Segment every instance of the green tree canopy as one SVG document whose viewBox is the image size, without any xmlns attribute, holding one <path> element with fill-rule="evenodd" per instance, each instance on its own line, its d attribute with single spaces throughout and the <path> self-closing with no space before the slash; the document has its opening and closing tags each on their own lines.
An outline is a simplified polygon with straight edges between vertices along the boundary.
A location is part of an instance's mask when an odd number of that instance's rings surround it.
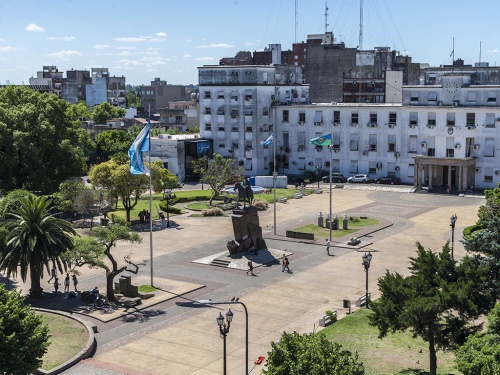
<svg viewBox="0 0 500 375">
<path fill-rule="evenodd" d="M 75 210 L 75 206 L 76 200 L 80 193 L 86 188 L 84 183 L 81 178 L 77 177 L 68 180 L 60 184 L 58 192 L 54 196 L 57 201 L 57 206 L 60 211 L 64 212 L 69 211 L 71 215 L 70 221 L 72 221 L 74 214 Z"/>
<path fill-rule="evenodd" d="M 60 183 L 68 178 L 85 174 L 87 168 L 86 159 L 93 151 L 94 146 L 87 131 L 79 127 L 79 122 L 67 111 L 72 105 L 52 94 L 41 94 L 23 86 L 10 85 L 0 89 L 0 190 L 6 192 L 18 188 L 49 193 L 56 191 Z"/>
<path fill-rule="evenodd" d="M 40 280 L 44 273 L 44 267 L 49 273 L 50 265 L 57 266 L 60 272 L 67 268 L 67 264 L 59 257 L 74 245 L 72 235 L 76 234 L 70 223 L 55 217 L 50 211 L 50 202 L 46 196 L 38 197 L 28 196 L 21 199 L 17 208 L 6 214 L 7 220 L 2 224 L 7 230 L 6 248 L 0 249 L 0 270 L 6 271 L 8 277 L 15 275 L 19 272 L 24 283 L 29 271 L 31 282 L 30 295 L 34 297 L 40 296 L 43 290 L 40 284 Z"/>
<path fill-rule="evenodd" d="M 19 291 L 7 291 L 4 285 L 0 284 L 0 374 L 24 375 L 32 373 L 43 364 L 41 359 L 47 350 L 49 343 L 49 336 L 48 327 L 43 323 L 41 318 L 31 307 L 24 304 L 25 300 L 21 295 Z"/>
<path fill-rule="evenodd" d="M 130 134 L 124 131 L 118 130 L 109 130 L 98 134 L 96 138 L 97 154 L 103 158 L 108 159 L 112 156 L 118 153 L 127 153 L 132 144 L 134 140 Z"/>
<path fill-rule="evenodd" d="M 107 102 L 100 103 L 101 104 L 94 106 L 91 112 L 91 116 L 93 120 L 96 124 L 106 124 L 108 119 L 115 118 L 121 118 L 125 115 L 126 111 L 122 108 L 112 106 L 112 105 Z"/>
<path fill-rule="evenodd" d="M 17 189 L 11 191 L 4 197 L 0 201 L 0 218 L 3 219 L 6 217 L 6 213 L 14 211 L 20 204 L 21 200 L 28 196 L 34 196 L 34 194 L 26 190 L 21 189 Z"/>
<path fill-rule="evenodd" d="M 205 183 L 209 184 L 212 194 L 210 200 L 210 206 L 215 197 L 218 196 L 227 183 L 235 174 L 239 174 L 239 168 L 235 166 L 233 158 L 225 158 L 219 154 L 214 154 L 213 159 L 209 159 L 207 155 L 197 160 L 192 161 L 193 170 L 201 176 L 201 181 Z"/>
<path fill-rule="evenodd" d="M 266 362 L 267 369 L 262 372 L 267 375 L 360 375 L 364 374 L 364 368 L 363 364 L 359 362 L 357 352 L 353 355 L 348 351 L 342 349 L 341 345 L 330 341 L 322 333 L 312 334 L 300 334 L 296 332 L 288 333 L 284 332 L 281 337 L 280 341 L 271 343 L 272 349 L 268 354 L 268 358 Z"/>
<path fill-rule="evenodd" d="M 421 244 L 417 242 L 417 257 L 410 259 L 410 276 L 404 277 L 397 273 L 388 273 L 377 281 L 382 296 L 370 304 L 374 314 L 370 316 L 371 324 L 378 327 L 381 338 L 391 332 L 411 330 L 414 336 L 418 336 L 429 343 L 430 361 L 430 374 L 435 375 L 437 367 L 436 349 L 451 350 L 464 342 L 467 336 L 479 330 L 480 326 L 475 320 L 493 307 L 494 298 L 486 287 L 487 272 L 476 259 L 465 257 L 460 265 L 451 259 L 448 242 L 443 248 L 441 253 L 434 253 L 430 250 L 425 250 Z"/>
</svg>

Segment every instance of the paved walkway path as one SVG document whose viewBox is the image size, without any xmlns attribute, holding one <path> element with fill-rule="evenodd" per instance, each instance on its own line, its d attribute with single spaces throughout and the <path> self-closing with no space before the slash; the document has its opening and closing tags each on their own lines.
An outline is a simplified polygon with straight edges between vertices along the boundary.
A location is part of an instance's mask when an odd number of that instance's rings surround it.
<svg viewBox="0 0 500 375">
<path fill-rule="evenodd" d="M 97 323 L 99 331 L 97 335 L 98 348 L 95 356 L 67 370 L 64 374 L 220 374 L 222 370 L 222 342 L 215 319 L 219 312 L 225 313 L 230 306 L 234 317 L 227 339 L 228 354 L 227 358 L 228 374 L 245 374 L 245 316 L 240 305 L 202 307 L 192 302 L 197 300 L 228 301 L 237 296 L 247 306 L 249 314 L 249 349 L 250 369 L 258 356 L 267 356 L 271 341 L 278 340 L 283 331 L 310 332 L 318 328 L 318 321 L 326 310 L 337 309 L 341 318 L 347 313 L 342 307 L 342 299 L 354 300 L 364 294 L 365 273 L 360 261 L 365 251 L 373 251 L 373 257 L 369 275 L 369 288 L 374 299 L 379 295 L 376 286 L 377 280 L 388 270 L 407 274 L 408 258 L 415 254 L 415 242 L 420 241 L 425 247 L 438 251 L 450 237 L 449 216 L 458 213 L 456 239 L 463 228 L 477 221 L 477 208 L 485 201 L 449 195 L 414 194 L 394 191 L 335 189 L 333 193 L 333 212 L 341 218 L 344 213 L 378 218 L 394 224 L 366 234 L 360 239 L 369 246 L 359 249 L 343 245 L 346 239 L 341 239 L 331 249 L 332 256 L 327 256 L 323 238 L 315 242 L 290 240 L 284 236 L 284 230 L 315 222 L 319 211 L 328 212 L 329 193 L 317 194 L 278 205 L 276 236 L 273 229 L 273 207 L 259 216 L 268 247 L 294 253 L 290 257 L 292 273 L 283 273 L 278 263 L 255 268 L 255 277 L 247 276 L 243 270 L 216 267 L 192 262 L 224 250 L 226 241 L 232 237 L 230 218 L 194 218 L 183 215 L 174 218 L 178 228 L 154 232 L 154 267 L 155 277 L 198 284 L 205 287 L 150 308 L 163 313 L 141 321 L 114 320 L 108 323 Z M 146 232 L 142 245 L 119 244 L 116 248 L 117 257 L 131 253 L 133 258 L 140 260 L 149 256 L 149 236 Z M 90 288 L 104 281 L 102 270 L 85 270 L 81 280 L 82 287 Z M 455 258 L 466 254 L 457 239 L 455 243 Z M 140 276 L 148 276 L 148 267 L 141 270 Z M 260 365 L 253 373 L 260 373 Z"/>
</svg>

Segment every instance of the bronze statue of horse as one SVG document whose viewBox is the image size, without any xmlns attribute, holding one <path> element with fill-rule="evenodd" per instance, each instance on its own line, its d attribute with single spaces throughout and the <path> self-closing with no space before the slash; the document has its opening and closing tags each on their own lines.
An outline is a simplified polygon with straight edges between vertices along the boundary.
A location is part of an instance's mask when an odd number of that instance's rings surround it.
<svg viewBox="0 0 500 375">
<path fill-rule="evenodd" d="M 237 182 L 234 187 L 234 191 L 238 191 L 238 196 L 237 201 L 243 200 L 244 206 L 245 208 L 247 200 L 250 207 L 251 206 L 253 201 L 254 195 L 250 185 L 245 186 L 239 182 Z"/>
</svg>

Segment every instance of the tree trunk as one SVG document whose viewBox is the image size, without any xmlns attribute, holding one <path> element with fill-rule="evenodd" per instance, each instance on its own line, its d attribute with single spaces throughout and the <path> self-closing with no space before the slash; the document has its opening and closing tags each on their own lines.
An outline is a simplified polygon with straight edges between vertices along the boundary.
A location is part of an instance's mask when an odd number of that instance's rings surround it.
<svg viewBox="0 0 500 375">
<path fill-rule="evenodd" d="M 40 283 L 40 273 L 37 271 L 32 267 L 30 267 L 31 289 L 30 287 L 29 294 L 31 298 L 39 298 L 43 295 L 43 290 Z"/>
<path fill-rule="evenodd" d="M 429 346 L 430 366 L 430 370 L 429 374 L 432 375 L 436 375 L 437 371 L 437 360 L 435 347 L 434 342 L 434 338 L 431 334 L 431 336 L 429 340 Z"/>
<path fill-rule="evenodd" d="M 106 275 L 106 295 L 109 301 L 114 301 L 115 299 L 113 283 L 114 283 L 114 279 L 116 275 L 114 272 L 108 272 Z"/>
<path fill-rule="evenodd" d="M 130 213 L 132 209 L 133 208 L 125 207 L 126 213 L 126 218 L 127 222 L 128 222 L 132 221 L 130 219 Z"/>
</svg>

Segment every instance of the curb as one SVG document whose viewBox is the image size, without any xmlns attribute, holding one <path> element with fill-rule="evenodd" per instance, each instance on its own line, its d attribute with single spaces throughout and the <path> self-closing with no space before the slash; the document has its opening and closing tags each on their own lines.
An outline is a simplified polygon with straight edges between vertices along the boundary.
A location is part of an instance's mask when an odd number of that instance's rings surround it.
<svg viewBox="0 0 500 375">
<path fill-rule="evenodd" d="M 50 370 L 46 370 L 38 369 L 33 373 L 37 374 L 50 375 L 58 374 L 71 367 L 80 361 L 90 356 L 94 349 L 96 345 L 95 337 L 93 328 L 90 323 L 72 315 L 62 311 L 46 309 L 42 308 L 34 308 L 35 311 L 45 312 L 60 315 L 77 321 L 86 327 L 89 337 L 89 338 L 86 344 L 80 352 L 75 356 L 66 362 Z"/>
</svg>

